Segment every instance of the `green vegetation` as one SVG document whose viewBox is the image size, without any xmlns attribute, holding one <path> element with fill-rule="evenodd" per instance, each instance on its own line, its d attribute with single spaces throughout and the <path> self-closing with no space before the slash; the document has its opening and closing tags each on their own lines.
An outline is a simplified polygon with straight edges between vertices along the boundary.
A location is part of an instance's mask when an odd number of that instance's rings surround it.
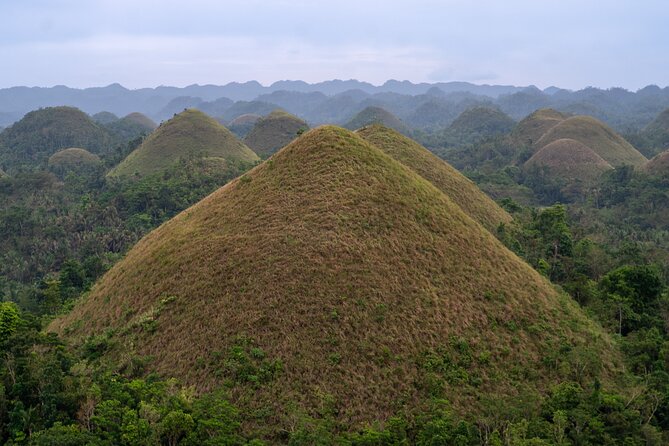
<svg viewBox="0 0 669 446">
<path fill-rule="evenodd" d="M 516 123 L 512 118 L 497 109 L 488 107 L 473 107 L 461 113 L 458 117 L 449 127 L 446 132 L 450 138 L 458 139 L 459 141 L 470 142 L 481 140 L 481 139 L 511 132 Z"/>
<path fill-rule="evenodd" d="M 255 163 L 259 157 L 214 119 L 194 109 L 190 109 L 181 113 L 159 127 L 156 131 L 146 138 L 140 146 L 132 152 L 117 166 L 109 172 L 109 177 L 130 179 L 141 177 L 160 172 L 174 165 L 180 158 L 195 157 L 205 158 L 210 157 L 222 158 L 233 164 Z"/>
<path fill-rule="evenodd" d="M 258 120 L 262 118 L 262 116 L 255 114 L 244 114 L 239 116 L 234 119 L 227 125 L 228 129 L 240 139 L 244 138 L 253 128 Z"/>
<path fill-rule="evenodd" d="M 109 347 L 104 360 L 125 368 L 128 356 L 150 357 L 147 370 L 178 378 L 200 390 L 230 385 L 232 403 L 247 414 L 262 412 L 243 424 L 249 429 L 265 429 L 270 437 L 290 428 L 294 416 L 318 417 L 325 405 L 332 408 L 332 419 L 348 431 L 388 420 L 397 411 L 418 412 L 433 398 L 448 398 L 459 413 L 473 416 L 480 406 L 475 395 L 487 394 L 504 400 L 518 394 L 518 385 L 531 392 L 544 392 L 562 380 L 562 359 L 543 361 L 560 345 L 587 350 L 597 362 L 597 368 L 585 367 L 582 378 L 584 385 L 595 375 L 612 387 L 619 370 L 619 358 L 608 336 L 585 316 L 577 306 L 511 252 L 431 183 L 351 132 L 335 127 L 321 127 L 303 135 L 263 164 L 198 203 L 145 237 L 69 312 L 48 327 L 77 343 L 109 333 Z M 279 361 L 283 366 L 258 388 L 253 380 L 230 380 L 224 366 L 220 372 L 206 360 L 231 350 L 240 335 L 254 341 L 255 368 L 275 370 L 262 361 Z M 426 353 L 467 349 L 452 338 L 465 339 L 474 358 L 450 371 L 420 366 Z M 136 324 L 153 314 L 150 332 Z M 166 296 L 175 296 L 168 306 L 156 313 Z M 458 386 L 446 385 L 453 378 Z"/>
<path fill-rule="evenodd" d="M 291 142 L 309 128 L 308 124 L 304 121 L 297 117 L 281 110 L 275 110 L 267 116 L 258 120 L 244 139 L 244 143 L 248 145 L 255 153 L 264 158 L 268 157 Z"/>
<path fill-rule="evenodd" d="M 373 124 L 379 124 L 397 131 L 403 134 L 409 134 L 409 128 L 397 117 L 383 108 L 374 106 L 369 106 L 358 113 L 345 124 L 344 127 L 350 130 L 354 130 Z"/>
<path fill-rule="evenodd" d="M 512 132 L 512 136 L 516 143 L 528 147 L 532 147 L 540 140 L 542 136 L 555 126 L 566 119 L 569 116 L 552 109 L 541 109 L 532 113 L 519 122 Z"/>
<path fill-rule="evenodd" d="M 122 140 L 131 140 L 142 136 L 146 136 L 156 129 L 157 125 L 151 119 L 140 113 L 132 113 L 124 117 L 104 124 L 109 130 L 113 134 L 118 138 Z"/>
<path fill-rule="evenodd" d="M 19 170 L 33 169 L 45 166 L 49 157 L 60 150 L 72 147 L 83 147 L 93 153 L 98 154 L 109 152 L 114 146 L 117 141 L 103 127 L 96 123 L 87 115 L 76 108 L 68 107 L 51 107 L 30 112 L 19 121 L 0 133 L 0 165 L 10 174 Z"/>
</svg>

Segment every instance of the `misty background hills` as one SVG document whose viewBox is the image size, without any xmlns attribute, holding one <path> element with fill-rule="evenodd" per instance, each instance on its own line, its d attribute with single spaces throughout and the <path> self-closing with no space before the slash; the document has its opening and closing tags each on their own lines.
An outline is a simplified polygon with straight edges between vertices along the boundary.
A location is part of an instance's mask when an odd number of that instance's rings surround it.
<svg viewBox="0 0 669 446">
<path fill-rule="evenodd" d="M 76 107 L 92 115 L 102 112 L 109 112 L 122 116 L 138 111 L 157 121 L 163 121 L 186 108 L 196 108 L 226 123 L 244 114 L 266 115 L 276 108 L 281 108 L 300 117 L 312 125 L 327 123 L 343 124 L 365 108 L 372 106 L 386 109 L 414 129 L 430 129 L 448 127 L 463 111 L 479 106 L 497 108 L 518 121 L 536 109 L 548 107 L 572 114 L 584 114 L 596 117 L 621 132 L 636 131 L 647 125 L 661 112 L 669 107 L 669 87 L 648 86 L 635 92 L 620 88 L 602 89 L 590 87 L 577 91 L 573 91 L 552 87 L 541 90 L 533 86 L 477 85 L 465 82 L 429 83 L 390 80 L 379 86 L 355 80 L 333 80 L 312 84 L 302 81 L 280 81 L 266 87 L 254 81 L 222 85 L 193 85 L 181 88 L 164 86 L 130 90 L 118 84 L 101 87 L 78 89 L 62 86 L 48 87 L 16 87 L 0 89 L 0 127 L 8 127 L 30 111 L 43 107 L 63 105 Z"/>
</svg>

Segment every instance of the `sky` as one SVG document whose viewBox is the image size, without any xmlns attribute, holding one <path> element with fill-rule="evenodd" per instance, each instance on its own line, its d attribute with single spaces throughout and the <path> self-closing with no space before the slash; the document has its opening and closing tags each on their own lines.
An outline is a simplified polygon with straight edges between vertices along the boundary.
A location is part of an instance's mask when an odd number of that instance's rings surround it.
<svg viewBox="0 0 669 446">
<path fill-rule="evenodd" d="M 64 85 L 81 88 L 119 83 L 129 88 L 152 87 L 160 85 L 220 84 L 256 80 L 267 86 L 276 80 L 297 79 L 314 82 L 332 79 L 356 79 L 378 84 L 390 79 L 424 82 L 466 81 L 479 84 L 555 86 L 573 89 L 594 86 L 603 88 L 620 87 L 635 90 L 650 84 L 669 86 L 669 4 L 664 0 L 414 0 L 408 1 L 346 0 L 328 1 L 240 0 L 0 0 L 0 88 L 22 85 L 33 86 Z"/>
</svg>

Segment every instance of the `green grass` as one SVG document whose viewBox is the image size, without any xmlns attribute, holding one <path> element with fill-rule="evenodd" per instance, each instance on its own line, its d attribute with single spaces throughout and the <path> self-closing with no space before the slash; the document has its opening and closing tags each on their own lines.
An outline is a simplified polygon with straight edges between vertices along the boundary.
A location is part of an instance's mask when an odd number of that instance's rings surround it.
<svg viewBox="0 0 669 446">
<path fill-rule="evenodd" d="M 490 107 L 474 107 L 463 111 L 449 127 L 448 131 L 453 135 L 469 135 L 474 134 L 482 136 L 491 136 L 506 133 L 511 131 L 516 123 L 513 119 L 501 111 Z"/>
<path fill-rule="evenodd" d="M 181 158 L 190 156 L 211 157 L 221 158 L 235 162 L 253 162 L 258 160 L 258 156 L 218 122 L 198 110 L 190 109 L 179 114 L 159 127 L 133 152 L 109 173 L 109 177 L 126 177 L 145 176 L 168 168 L 173 165 Z"/>
<path fill-rule="evenodd" d="M 607 377 L 617 369 L 617 356 L 607 336 L 585 316 L 575 303 L 556 292 L 550 283 L 512 253 L 432 183 L 354 133 L 328 125 L 309 131 L 241 178 L 225 186 L 146 236 L 94 286 L 90 294 L 77 304 L 71 314 L 53 322 L 49 328 L 77 341 L 111 330 L 109 362 L 133 356 L 151 357 L 148 370 L 179 378 L 203 391 L 228 383 L 232 401 L 245 413 L 259 412 L 273 414 L 255 423 L 275 432 L 289 429 L 295 412 L 318 417 L 326 398 L 336 420 L 354 429 L 405 411 L 420 410 L 433 395 L 449 398 L 459 412 L 475 411 L 479 395 L 516 395 L 521 387 L 543 391 L 558 380 L 558 372 L 544 361 L 560 345 L 592 347 L 600 357 Z M 205 359 L 217 352 L 233 352 L 239 359 L 218 373 Z M 245 370 L 245 376 L 258 376 L 257 370 L 271 370 L 271 379 L 229 383 L 229 370 Z M 133 327 L 132 322 L 145 313 L 153 316 L 149 333 Z M 433 381 L 443 375 L 459 385 L 439 387 Z M 252 349 L 237 349 L 239 339 L 253 339 Z M 425 367 L 423 357 L 439 355 L 436 366 Z M 175 296 L 159 313 L 154 310 L 166 296 Z"/>
<path fill-rule="evenodd" d="M 248 135 L 244 138 L 244 142 L 261 157 L 265 158 L 271 155 L 295 139 L 301 131 L 306 131 L 309 127 L 307 123 L 301 119 L 291 114 L 281 110 L 275 110 L 267 116 L 258 120 Z"/>
<path fill-rule="evenodd" d="M 537 149 L 545 146 L 559 139 L 573 139 L 580 142 L 588 147 L 614 167 L 625 165 L 642 166 L 648 160 L 623 138 L 599 120 L 588 116 L 575 116 L 566 119 L 554 126 L 544 134 L 536 144 Z"/>
</svg>

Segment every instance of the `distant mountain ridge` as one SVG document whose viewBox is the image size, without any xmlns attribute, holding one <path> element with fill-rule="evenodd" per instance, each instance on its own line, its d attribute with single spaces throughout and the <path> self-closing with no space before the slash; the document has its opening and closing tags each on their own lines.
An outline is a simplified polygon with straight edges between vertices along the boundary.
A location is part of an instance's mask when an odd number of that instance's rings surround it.
<svg viewBox="0 0 669 446">
<path fill-rule="evenodd" d="M 267 114 L 275 108 L 281 108 L 307 121 L 311 125 L 327 123 L 343 124 L 366 107 L 375 106 L 384 108 L 415 128 L 446 128 L 463 110 L 476 106 L 493 106 L 517 120 L 540 108 L 550 108 L 571 114 L 587 114 L 603 121 L 618 131 L 640 130 L 647 125 L 663 110 L 669 108 L 669 87 L 662 88 L 653 85 L 634 92 L 619 88 L 603 89 L 589 87 L 576 92 L 552 86 L 542 91 L 535 86 L 481 85 L 463 82 L 414 83 L 407 81 L 390 80 L 381 85 L 355 80 L 335 80 L 313 83 L 299 81 L 279 81 L 265 87 L 256 81 L 229 83 L 225 85 L 192 85 L 185 87 L 162 86 L 154 88 L 127 89 L 119 84 L 82 89 L 60 86 L 48 87 L 16 87 L 0 89 L 0 127 L 9 126 L 30 111 L 41 108 L 64 105 L 78 108 L 91 115 L 107 111 L 121 117 L 133 112 L 143 113 L 157 122 L 168 119 L 187 108 L 194 107 L 210 115 L 229 121 L 244 113 Z"/>
</svg>

